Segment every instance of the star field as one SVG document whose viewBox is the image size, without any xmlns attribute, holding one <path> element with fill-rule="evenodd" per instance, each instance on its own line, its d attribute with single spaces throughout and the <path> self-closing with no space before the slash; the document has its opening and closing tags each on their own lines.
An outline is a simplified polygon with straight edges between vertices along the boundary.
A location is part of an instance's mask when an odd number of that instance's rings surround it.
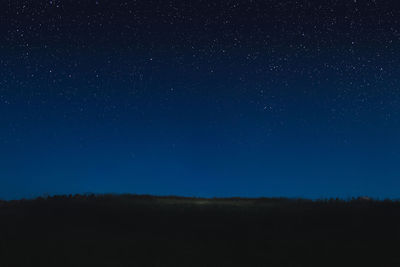
<svg viewBox="0 0 400 267">
<path fill-rule="evenodd" d="M 105 192 L 200 196 L 258 196 L 345 197 L 356 195 L 369 195 L 375 197 L 397 197 L 395 188 L 399 185 L 400 75 L 400 11 L 397 1 L 279 1 L 275 0 L 217 1 L 70 1 L 7 1 L 0 12 L 0 198 L 30 197 L 45 193 Z"/>
</svg>

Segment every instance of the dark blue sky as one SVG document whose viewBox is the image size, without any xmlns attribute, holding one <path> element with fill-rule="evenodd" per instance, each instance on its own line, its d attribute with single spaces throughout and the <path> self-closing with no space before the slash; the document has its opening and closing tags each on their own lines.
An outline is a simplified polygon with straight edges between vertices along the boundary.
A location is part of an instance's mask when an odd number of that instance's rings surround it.
<svg viewBox="0 0 400 267">
<path fill-rule="evenodd" d="M 0 9 L 0 198 L 34 197 L 45 193 L 54 194 L 91 192 L 101 193 L 105 192 L 195 196 L 227 196 L 344 197 L 367 195 L 380 198 L 397 198 L 400 185 L 400 53 L 400 14 L 397 1 L 266 1 L 262 0 L 202 1 L 155 1 L 74 1 L 10 1 Z"/>
</svg>

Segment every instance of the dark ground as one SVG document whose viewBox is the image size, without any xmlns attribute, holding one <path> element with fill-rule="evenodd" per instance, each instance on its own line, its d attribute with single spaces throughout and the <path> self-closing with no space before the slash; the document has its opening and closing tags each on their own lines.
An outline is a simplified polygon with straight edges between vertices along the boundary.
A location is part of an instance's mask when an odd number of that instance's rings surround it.
<svg viewBox="0 0 400 267">
<path fill-rule="evenodd" d="M 396 266 L 400 266 L 400 202 L 374 201 L 361 199 L 349 201 L 333 200 L 319 201 L 276 199 L 201 199 L 123 195 L 119 196 L 76 195 L 52 197 L 8 202 L 0 202 L 0 266 L 192 266 Z"/>
</svg>

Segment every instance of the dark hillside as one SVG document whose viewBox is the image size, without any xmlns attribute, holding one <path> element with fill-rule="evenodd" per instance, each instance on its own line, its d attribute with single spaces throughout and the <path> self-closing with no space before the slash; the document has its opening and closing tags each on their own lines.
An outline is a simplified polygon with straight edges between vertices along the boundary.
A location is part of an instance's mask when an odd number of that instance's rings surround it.
<svg viewBox="0 0 400 267">
<path fill-rule="evenodd" d="M 360 199 L 349 201 L 334 200 L 318 201 L 279 199 L 199 199 L 172 197 L 93 195 L 60 196 L 0 203 L 0 266 L 400 266 L 400 202 L 376 201 Z"/>
</svg>

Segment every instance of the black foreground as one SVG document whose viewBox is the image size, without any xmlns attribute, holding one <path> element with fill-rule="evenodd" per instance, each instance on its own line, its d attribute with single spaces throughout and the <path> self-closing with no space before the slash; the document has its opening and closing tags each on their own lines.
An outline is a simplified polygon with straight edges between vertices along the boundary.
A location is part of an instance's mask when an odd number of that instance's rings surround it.
<svg viewBox="0 0 400 267">
<path fill-rule="evenodd" d="M 281 199 L 203 199 L 125 195 L 77 195 L 73 196 L 60 196 L 8 202 L 0 202 L 0 266 L 179 266 L 385 266 L 400 266 L 400 202 L 388 201 L 375 201 L 363 198 L 348 201 L 336 200 L 317 201 Z"/>
</svg>

